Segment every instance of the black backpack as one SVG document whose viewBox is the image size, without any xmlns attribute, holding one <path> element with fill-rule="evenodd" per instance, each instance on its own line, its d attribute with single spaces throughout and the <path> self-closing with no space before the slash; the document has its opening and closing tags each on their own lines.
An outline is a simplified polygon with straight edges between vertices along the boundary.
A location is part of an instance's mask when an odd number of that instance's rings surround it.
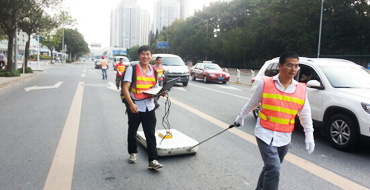
<svg viewBox="0 0 370 190">
<path fill-rule="evenodd" d="M 132 67 L 132 77 L 131 84 L 129 89 L 130 89 L 135 85 L 136 87 L 136 78 L 137 80 L 136 73 L 136 65 L 133 65 L 129 67 Z M 125 97 L 124 96 L 124 95 L 121 89 L 121 91 L 121 94 L 120 92 L 122 103 L 124 103 L 125 104 L 128 109 L 129 107 L 128 103 Z M 121 81 L 121 88 L 122 89 L 123 89 L 124 79 L 127 68 L 126 68 L 123 74 Z M 153 67 L 152 69 L 154 70 L 155 77 L 155 81 L 157 84 L 157 78 L 158 74 L 157 72 Z"/>
</svg>

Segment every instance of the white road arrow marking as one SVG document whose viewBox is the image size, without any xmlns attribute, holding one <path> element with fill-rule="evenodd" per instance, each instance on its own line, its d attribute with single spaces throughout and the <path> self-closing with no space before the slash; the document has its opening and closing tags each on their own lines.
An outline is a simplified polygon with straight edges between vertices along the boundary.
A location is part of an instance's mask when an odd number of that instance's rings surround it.
<svg viewBox="0 0 370 190">
<path fill-rule="evenodd" d="M 55 85 L 51 86 L 33 86 L 25 88 L 25 91 L 28 92 L 32 90 L 39 90 L 48 89 L 59 88 L 63 82 L 61 81 L 57 82 Z"/>
<path fill-rule="evenodd" d="M 111 89 L 111 90 L 119 92 L 119 90 L 117 90 L 117 88 L 116 84 L 115 84 L 112 82 L 108 82 L 108 86 L 109 85 L 107 88 Z"/>
</svg>

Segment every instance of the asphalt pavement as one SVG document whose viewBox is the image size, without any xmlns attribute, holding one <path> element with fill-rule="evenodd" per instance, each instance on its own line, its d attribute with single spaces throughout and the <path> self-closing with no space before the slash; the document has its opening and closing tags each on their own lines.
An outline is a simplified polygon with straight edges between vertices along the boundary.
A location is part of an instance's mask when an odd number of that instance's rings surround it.
<svg viewBox="0 0 370 190">
<path fill-rule="evenodd" d="M 23 74 L 22 73 L 20 77 L 0 77 L 0 90 L 2 90 L 19 84 L 23 82 L 31 79 L 35 77 L 44 71 L 43 68 L 48 66 L 51 64 L 47 61 L 45 61 L 39 62 L 39 66 L 36 61 L 31 61 L 28 67 L 31 67 L 34 72 L 32 73 L 27 73 Z M 230 81 L 228 82 L 246 85 L 251 85 L 251 78 L 259 71 L 255 71 L 255 73 L 249 69 L 241 69 L 240 72 L 240 76 L 238 79 L 237 74 L 237 69 L 230 68 L 228 71 L 230 75 Z M 20 65 L 19 63 L 17 68 L 22 68 L 21 63 Z M 55 65 L 62 64 L 60 63 L 55 63 Z"/>
</svg>

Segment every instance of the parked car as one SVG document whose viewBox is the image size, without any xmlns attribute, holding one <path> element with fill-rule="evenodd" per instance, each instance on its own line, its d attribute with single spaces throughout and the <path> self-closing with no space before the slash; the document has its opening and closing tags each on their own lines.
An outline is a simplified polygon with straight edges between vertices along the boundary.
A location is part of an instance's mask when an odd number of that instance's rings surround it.
<svg viewBox="0 0 370 190">
<path fill-rule="evenodd" d="M 141 61 L 131 61 L 130 63 L 131 65 L 135 65 L 139 63 Z"/>
<path fill-rule="evenodd" d="M 95 62 L 95 69 L 101 69 L 102 68 L 101 65 L 101 59 L 96 59 Z"/>
<path fill-rule="evenodd" d="M 307 58 L 301 57 L 299 60 L 300 69 L 295 78 L 298 82 L 302 82 L 307 84 L 307 94 L 310 105 L 315 128 L 319 128 L 326 136 L 333 147 L 342 150 L 349 150 L 355 148 L 359 142 L 366 143 L 370 142 L 370 72 L 361 66 L 349 61 L 341 59 L 317 58 Z M 253 85 L 252 89 L 253 91 L 263 78 L 275 75 L 279 72 L 278 67 L 279 58 L 275 58 L 266 62 L 259 71 L 255 78 L 252 79 Z M 254 111 L 254 116 L 257 117 L 259 108 Z"/>
<path fill-rule="evenodd" d="M 190 69 L 190 75 L 193 81 L 194 81 L 197 79 L 202 79 L 205 83 L 210 82 L 221 82 L 224 84 L 228 82 L 230 78 L 230 74 L 222 70 L 220 66 L 214 63 L 198 63 Z"/>
<path fill-rule="evenodd" d="M 164 84 L 169 80 L 179 77 L 178 82 L 183 84 L 183 86 L 187 86 L 188 85 L 189 77 L 189 70 L 182 59 L 179 56 L 171 54 L 154 54 L 152 55 L 151 64 L 153 65 L 155 64 L 155 60 L 158 56 L 162 58 L 162 62 L 163 68 L 165 72 L 164 73 L 165 77 L 164 78 Z"/>
<path fill-rule="evenodd" d="M 116 64 L 119 63 L 121 58 L 123 59 L 123 62 L 126 67 L 131 65 L 130 61 L 129 60 L 126 56 L 115 56 L 113 59 L 112 67 L 115 71 L 116 69 Z"/>
</svg>

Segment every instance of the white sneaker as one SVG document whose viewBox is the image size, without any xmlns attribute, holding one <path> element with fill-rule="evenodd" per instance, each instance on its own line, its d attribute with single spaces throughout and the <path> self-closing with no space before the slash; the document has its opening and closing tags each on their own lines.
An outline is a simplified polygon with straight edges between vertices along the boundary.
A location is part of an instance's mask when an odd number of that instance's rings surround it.
<svg viewBox="0 0 370 190">
<path fill-rule="evenodd" d="M 154 160 L 150 162 L 149 163 L 148 169 L 158 169 L 163 167 L 164 166 L 157 161 L 158 160 Z"/>
<path fill-rule="evenodd" d="M 135 153 L 134 153 L 130 154 L 130 156 L 128 162 L 132 164 L 138 163 L 137 162 L 137 154 Z"/>
</svg>

